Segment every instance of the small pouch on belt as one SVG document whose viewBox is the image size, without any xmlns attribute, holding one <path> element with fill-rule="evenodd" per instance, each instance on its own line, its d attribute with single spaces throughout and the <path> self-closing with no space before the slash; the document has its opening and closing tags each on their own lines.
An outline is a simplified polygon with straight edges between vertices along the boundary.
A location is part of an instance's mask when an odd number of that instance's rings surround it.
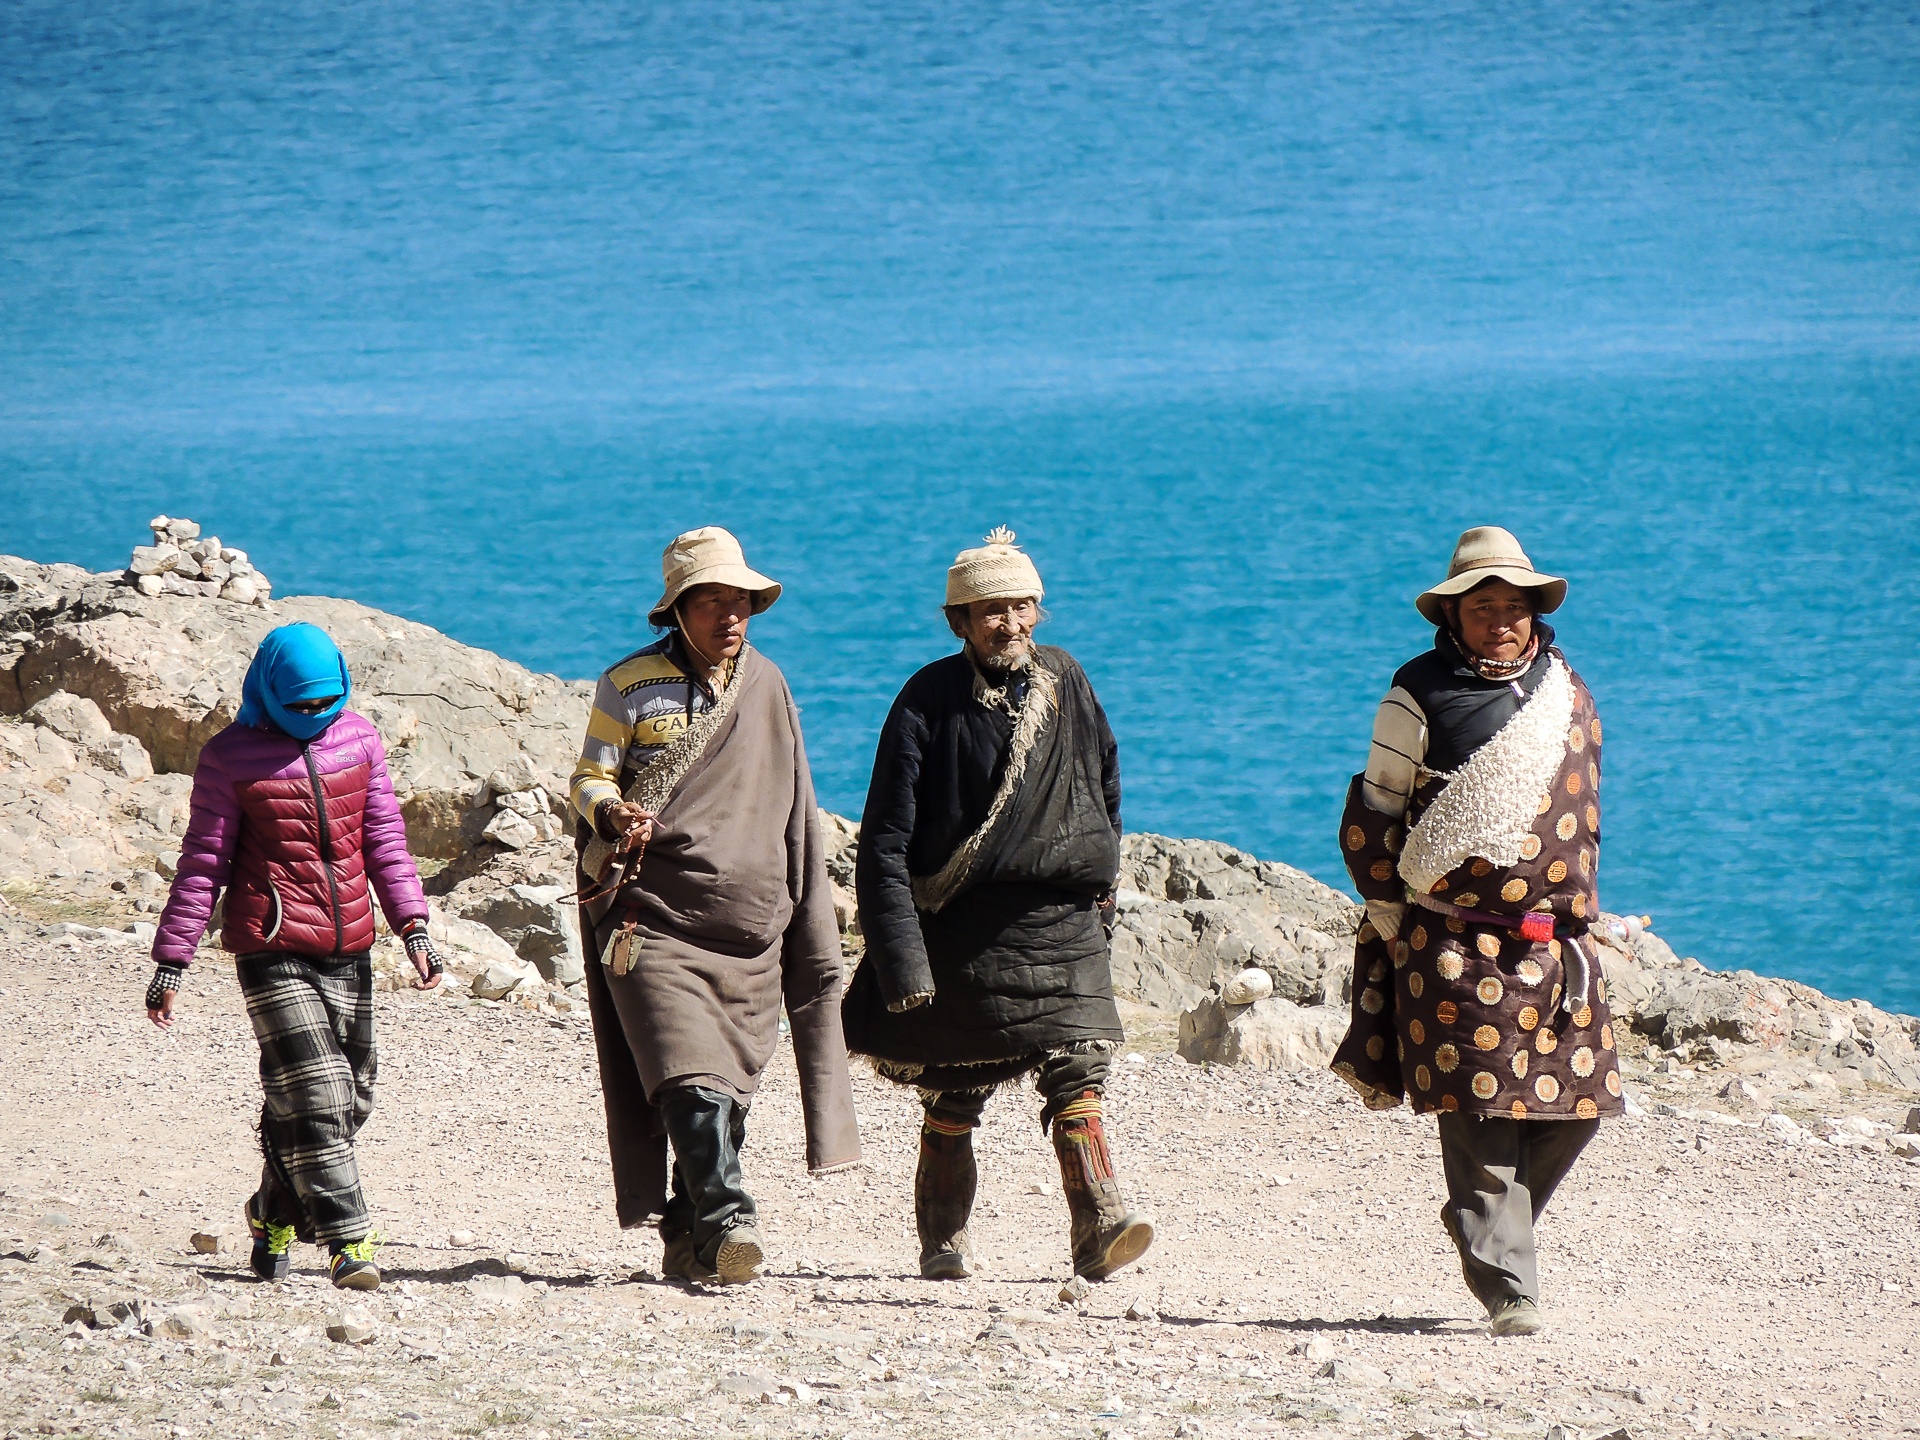
<svg viewBox="0 0 1920 1440">
<path fill-rule="evenodd" d="M 601 963 L 611 969 L 614 975 L 623 976 L 630 972 L 637 961 L 643 942 L 638 929 L 638 912 L 633 906 L 623 906 L 615 912 L 616 925 L 602 949 L 600 957 Z"/>
</svg>

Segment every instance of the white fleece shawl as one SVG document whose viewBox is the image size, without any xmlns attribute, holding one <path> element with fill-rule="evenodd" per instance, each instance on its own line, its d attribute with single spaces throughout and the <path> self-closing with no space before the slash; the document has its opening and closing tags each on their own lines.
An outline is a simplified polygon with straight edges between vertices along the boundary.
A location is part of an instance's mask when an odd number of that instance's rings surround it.
<svg viewBox="0 0 1920 1440">
<path fill-rule="evenodd" d="M 1476 856 L 1507 867 L 1522 859 L 1522 847 L 1540 812 L 1541 801 L 1553 784 L 1564 761 L 1575 696 L 1567 665 L 1553 656 L 1548 673 L 1526 702 L 1451 778 L 1448 785 L 1409 833 L 1397 867 L 1414 894 L 1429 894 L 1434 883 L 1469 858 Z"/>
</svg>

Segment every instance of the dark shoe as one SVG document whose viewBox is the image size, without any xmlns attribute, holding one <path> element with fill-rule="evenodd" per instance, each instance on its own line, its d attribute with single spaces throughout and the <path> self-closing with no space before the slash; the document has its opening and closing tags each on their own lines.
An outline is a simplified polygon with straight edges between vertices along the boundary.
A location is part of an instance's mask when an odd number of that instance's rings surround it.
<svg viewBox="0 0 1920 1440">
<path fill-rule="evenodd" d="M 290 1247 L 294 1240 L 296 1227 L 289 1225 L 277 1225 L 262 1219 L 256 1214 L 256 1197 L 251 1197 L 245 1205 L 245 1216 L 252 1242 L 250 1265 L 256 1276 L 265 1281 L 276 1282 L 284 1280 L 290 1272 Z"/>
<path fill-rule="evenodd" d="M 1523 1296 L 1502 1301 L 1490 1309 L 1489 1332 L 1495 1336 L 1527 1336 L 1543 1332 L 1548 1326 L 1535 1301 Z"/>
<path fill-rule="evenodd" d="M 371 1290 L 378 1288 L 382 1278 L 374 1258 L 381 1244 L 381 1236 L 370 1233 L 358 1241 L 338 1243 L 331 1247 L 330 1278 L 336 1289 Z"/>
<path fill-rule="evenodd" d="M 722 1233 L 714 1256 L 713 1268 L 720 1284 L 729 1285 L 747 1283 L 759 1277 L 761 1267 L 765 1262 L 765 1252 L 756 1228 L 751 1222 L 742 1222 L 732 1226 Z"/>
<path fill-rule="evenodd" d="M 971 1143 L 971 1128 L 955 1133 L 924 1125 L 914 1191 L 917 1229 L 921 1246 L 920 1267 L 924 1279 L 968 1279 L 976 1269 L 966 1226 L 977 1189 L 977 1170 Z"/>
<path fill-rule="evenodd" d="M 685 1233 L 663 1234 L 662 1278 L 693 1284 L 711 1285 L 717 1282 L 718 1277 L 714 1271 L 699 1263 L 691 1236 Z"/>
<path fill-rule="evenodd" d="M 1071 1217 L 1072 1249 L 1075 1273 L 1089 1280 L 1101 1280 L 1141 1258 L 1155 1237 L 1150 1218 L 1128 1209 L 1112 1169 L 1104 1134 L 1101 1096 L 1091 1089 L 1060 1111 L 1052 1123 L 1053 1137 Z"/>
</svg>

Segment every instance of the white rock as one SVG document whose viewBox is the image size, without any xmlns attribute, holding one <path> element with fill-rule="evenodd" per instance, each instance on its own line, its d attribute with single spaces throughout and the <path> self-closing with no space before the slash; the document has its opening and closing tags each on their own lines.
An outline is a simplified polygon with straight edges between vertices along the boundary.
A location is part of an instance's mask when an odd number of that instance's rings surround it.
<svg viewBox="0 0 1920 1440">
<path fill-rule="evenodd" d="M 1335 1353 L 1333 1343 L 1324 1336 L 1315 1336 L 1295 1346 L 1295 1352 L 1302 1355 L 1309 1363 L 1317 1365 L 1332 1359 Z"/>
<path fill-rule="evenodd" d="M 1903 1133 L 1890 1137 L 1888 1144 L 1893 1153 L 1907 1159 L 1920 1158 L 1920 1134 Z"/>
<path fill-rule="evenodd" d="M 361 1345 L 370 1343 L 379 1335 L 379 1327 L 372 1314 L 363 1306 L 348 1306 L 331 1316 L 326 1327 L 327 1337 L 334 1342 Z"/>
<path fill-rule="evenodd" d="M 87 747 L 108 741 L 113 735 L 113 729 L 96 703 L 91 699 L 64 691 L 56 691 L 31 705 L 24 714 L 34 724 L 43 726 L 76 745 Z"/>
<path fill-rule="evenodd" d="M 466 1282 L 468 1290 L 478 1298 L 516 1305 L 526 1298 L 527 1284 L 519 1275 L 510 1274 L 505 1276 L 485 1275 L 473 1277 Z"/>
<path fill-rule="evenodd" d="M 176 545 L 135 546 L 128 567 L 137 576 L 155 575 L 171 571 L 185 557 Z"/>
<path fill-rule="evenodd" d="M 1153 1304 L 1143 1298 L 1137 1298 L 1130 1302 L 1125 1312 L 1125 1318 L 1132 1321 L 1147 1322 L 1156 1321 L 1158 1317 Z"/>
<path fill-rule="evenodd" d="M 1767 1133 L 1792 1144 L 1805 1144 L 1812 1139 L 1811 1133 L 1802 1129 L 1787 1117 L 1775 1112 L 1761 1121 L 1761 1129 Z"/>
<path fill-rule="evenodd" d="M 172 517 L 166 527 L 168 533 L 177 541 L 189 541 L 199 538 L 202 528 L 193 520 L 180 517 Z"/>
<path fill-rule="evenodd" d="M 504 999 L 525 988 L 530 992 L 538 990 L 542 984 L 538 969 L 530 964 L 495 960 L 489 963 L 472 978 L 470 992 L 477 998 L 492 1000 Z"/>
<path fill-rule="evenodd" d="M 1178 1053 L 1191 1063 L 1243 1064 L 1262 1069 L 1324 1069 L 1347 1031 L 1350 1017 L 1344 1008 L 1331 1006 L 1300 1007 L 1281 997 L 1268 997 L 1245 1007 L 1228 1006 L 1219 996 L 1208 995 L 1180 1017 Z"/>
<path fill-rule="evenodd" d="M 251 604 L 257 601 L 260 593 L 258 588 L 249 575 L 237 574 L 225 582 L 221 592 L 221 598 L 245 604 Z"/>
<path fill-rule="evenodd" d="M 209 1306 L 202 1304 L 186 1304 L 168 1311 L 156 1328 L 162 1334 L 170 1338 L 192 1340 L 203 1338 L 211 1333 L 213 1316 Z"/>
<path fill-rule="evenodd" d="M 501 809 L 482 832 L 482 838 L 514 850 L 519 850 L 538 842 L 541 837 L 539 828 L 528 818 L 510 809 Z"/>
<path fill-rule="evenodd" d="M 223 547 L 220 553 L 221 559 L 238 570 L 243 566 L 250 567 L 249 557 L 244 550 L 229 546 Z"/>
<path fill-rule="evenodd" d="M 1226 1005 L 1249 1005 L 1266 998 L 1274 992 L 1272 978 L 1268 972 L 1258 967 L 1249 967 L 1228 980 L 1222 989 L 1221 998 Z"/>
<path fill-rule="evenodd" d="M 429 904 L 429 935 L 437 947 L 445 952 L 465 952 L 468 965 L 498 961 L 513 965 L 520 963 L 513 946 L 482 924 L 446 913 L 435 904 Z M 460 953 L 446 955 L 449 964 L 459 963 Z"/>
<path fill-rule="evenodd" d="M 457 1230 L 449 1234 L 449 1244 L 457 1248 L 463 1248 L 470 1247 L 474 1242 L 474 1233 L 467 1230 Z"/>
<path fill-rule="evenodd" d="M 496 798 L 533 790 L 539 784 L 541 778 L 532 761 L 525 754 L 517 754 L 504 764 L 493 770 L 488 776 L 487 785 Z"/>
<path fill-rule="evenodd" d="M 131 735 L 113 734 L 104 741 L 87 747 L 89 758 L 101 768 L 135 781 L 147 779 L 156 773 L 151 758 L 143 745 Z"/>
<path fill-rule="evenodd" d="M 164 584 L 160 576 L 153 574 L 141 574 L 136 577 L 134 584 L 138 592 L 147 596 L 156 596 L 162 593 L 164 589 Z"/>
<path fill-rule="evenodd" d="M 512 811 L 531 820 L 549 812 L 547 795 L 543 789 L 536 787 L 529 790 L 496 795 L 496 804 L 504 809 Z"/>
</svg>

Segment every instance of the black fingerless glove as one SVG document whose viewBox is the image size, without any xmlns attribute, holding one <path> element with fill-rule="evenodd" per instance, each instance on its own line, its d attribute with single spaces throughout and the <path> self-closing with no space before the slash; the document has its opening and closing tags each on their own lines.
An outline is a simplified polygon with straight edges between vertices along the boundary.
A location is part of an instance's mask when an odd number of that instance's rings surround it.
<svg viewBox="0 0 1920 1440">
<path fill-rule="evenodd" d="M 182 986 L 185 970 L 182 966 L 161 963 L 156 965 L 155 971 L 146 992 L 145 1007 L 149 1010 L 162 1010 L 167 995 L 178 992 Z"/>
<path fill-rule="evenodd" d="M 619 802 L 615 799 L 607 798 L 596 803 L 593 808 L 593 828 L 598 838 L 610 844 L 617 844 L 623 839 L 623 833 L 613 830 L 610 825 L 610 808 Z"/>
<path fill-rule="evenodd" d="M 444 973 L 444 966 L 430 939 L 428 923 L 425 919 L 416 919 L 407 923 L 401 932 L 401 938 L 410 959 L 428 981 Z"/>
</svg>

